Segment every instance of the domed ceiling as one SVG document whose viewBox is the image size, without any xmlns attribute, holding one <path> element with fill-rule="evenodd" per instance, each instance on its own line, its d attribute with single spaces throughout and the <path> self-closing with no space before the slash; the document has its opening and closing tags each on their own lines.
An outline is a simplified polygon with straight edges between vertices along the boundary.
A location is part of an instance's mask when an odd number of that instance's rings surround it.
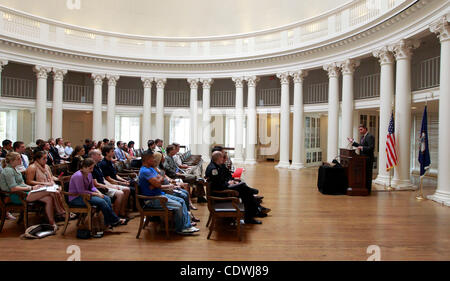
<svg viewBox="0 0 450 281">
<path fill-rule="evenodd" d="M 322 0 L 318 1 L 304 0 L 169 0 L 41 0 L 0 0 L 1 5 L 38 16 L 74 25 L 101 30 L 128 34 L 167 37 L 202 37 L 227 35 L 245 33 L 274 28 L 293 23 L 319 15 L 349 2 L 349 0 Z"/>
</svg>

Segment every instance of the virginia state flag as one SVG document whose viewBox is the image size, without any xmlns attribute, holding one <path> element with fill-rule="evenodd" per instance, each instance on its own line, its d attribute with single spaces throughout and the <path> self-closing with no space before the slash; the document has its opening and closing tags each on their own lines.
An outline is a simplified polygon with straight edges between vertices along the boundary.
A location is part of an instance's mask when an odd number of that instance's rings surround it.
<svg viewBox="0 0 450 281">
<path fill-rule="evenodd" d="M 428 142 L 427 118 L 427 107 L 426 105 L 424 111 L 423 116 L 422 123 L 420 135 L 420 142 L 419 155 L 418 160 L 420 164 L 420 176 L 424 175 L 427 168 L 429 168 L 431 162 L 430 160 L 430 156 Z"/>
</svg>

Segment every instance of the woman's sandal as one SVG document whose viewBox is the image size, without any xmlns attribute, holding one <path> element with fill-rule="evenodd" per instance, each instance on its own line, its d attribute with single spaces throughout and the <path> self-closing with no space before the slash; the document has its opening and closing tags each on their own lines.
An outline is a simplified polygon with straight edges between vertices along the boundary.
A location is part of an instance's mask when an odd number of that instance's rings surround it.
<svg viewBox="0 0 450 281">
<path fill-rule="evenodd" d="M 130 219 L 119 219 L 117 222 L 111 225 L 112 227 L 119 226 L 127 225 L 129 220 Z"/>
<path fill-rule="evenodd" d="M 197 206 L 196 208 L 192 203 L 190 206 L 190 209 L 194 210 L 198 210 Z"/>
</svg>

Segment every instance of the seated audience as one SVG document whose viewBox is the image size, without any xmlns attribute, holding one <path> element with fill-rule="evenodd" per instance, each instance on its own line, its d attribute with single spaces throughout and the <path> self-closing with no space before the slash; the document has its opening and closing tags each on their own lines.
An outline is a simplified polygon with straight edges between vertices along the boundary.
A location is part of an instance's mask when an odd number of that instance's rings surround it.
<svg viewBox="0 0 450 281">
<path fill-rule="evenodd" d="M 46 163 L 47 157 L 47 152 L 43 151 L 39 151 L 33 155 L 33 161 L 26 170 L 26 183 L 32 186 L 36 185 L 45 186 L 52 186 L 56 184 L 55 182 L 60 179 L 54 176 L 50 168 Z M 53 199 L 55 209 L 59 215 L 56 220 L 64 220 L 65 216 L 65 212 L 61 196 L 59 192 L 49 192 Z M 73 218 L 74 214 L 70 217 Z"/>
<path fill-rule="evenodd" d="M 163 147 L 163 140 L 159 139 L 156 139 L 155 142 L 155 146 L 156 144 L 154 151 L 155 152 L 159 152 L 163 154 L 164 156 L 166 153 L 166 152 Z"/>
<path fill-rule="evenodd" d="M 163 196 L 167 198 L 166 206 L 171 210 L 174 210 L 174 216 L 175 230 L 177 234 L 190 234 L 199 231 L 199 229 L 191 225 L 190 219 L 185 201 L 181 198 L 165 193 L 161 190 L 162 183 L 164 182 L 164 178 L 155 171 L 154 167 L 154 160 L 153 153 L 149 152 L 144 154 L 142 158 L 143 164 L 139 173 L 139 185 L 141 194 L 147 196 Z M 161 202 L 157 199 L 145 200 L 145 207 L 150 208 L 161 208 Z"/>
<path fill-rule="evenodd" d="M 101 169 L 98 165 L 102 159 L 102 153 L 98 150 L 90 150 L 88 157 L 94 160 L 95 164 L 92 174 L 94 182 L 94 186 L 98 189 L 104 194 L 111 198 L 115 198 L 114 207 L 113 209 L 116 214 L 123 218 L 128 218 L 126 213 L 126 209 L 128 200 L 130 194 L 130 190 L 127 186 L 111 184 L 105 179 Z"/>
<path fill-rule="evenodd" d="M 112 184 L 126 186 L 130 186 L 130 181 L 127 180 L 121 177 L 117 174 L 117 170 L 116 170 L 112 161 L 113 160 L 114 152 L 114 147 L 108 145 L 108 146 L 103 147 L 102 151 L 103 159 L 98 165 L 102 171 L 103 174 L 105 178 L 108 182 Z"/>
<path fill-rule="evenodd" d="M 17 172 L 16 167 L 21 164 L 21 158 L 19 153 L 13 152 L 9 152 L 6 156 L 2 163 L 3 169 L 2 173 L 0 175 L 0 188 L 2 191 L 11 192 L 21 191 L 27 193 L 26 200 L 27 202 L 40 201 L 45 203 L 45 210 L 49 223 L 49 224 L 53 225 L 55 230 L 57 229 L 54 217 L 54 209 L 56 205 L 54 197 L 51 192 L 44 191 L 36 192 L 31 193 L 30 191 L 38 189 L 42 186 L 36 185 L 32 186 L 25 184 L 21 173 Z M 16 194 L 11 194 L 10 199 L 13 204 L 22 204 L 20 197 Z M 59 215 L 64 215 L 64 213 L 60 213 Z"/>
<path fill-rule="evenodd" d="M 84 159 L 85 151 L 84 152 L 84 147 L 80 145 L 79 145 L 77 146 L 76 146 L 72 153 L 70 158 L 69 171 L 74 173 L 80 169 L 81 163 Z"/>
<path fill-rule="evenodd" d="M 54 139 L 52 138 L 51 137 L 48 141 L 49 146 L 50 146 L 49 150 L 49 154 L 51 154 L 51 158 L 53 158 L 53 165 L 60 164 L 62 159 L 61 158 L 59 155 L 58 149 L 56 147 L 56 143 Z"/>
<path fill-rule="evenodd" d="M 114 151 L 115 157 L 118 161 L 125 162 L 127 161 L 127 158 L 124 151 L 123 152 L 123 147 L 124 143 L 122 141 L 118 141 L 117 144 L 117 146 Z"/>
<path fill-rule="evenodd" d="M 212 191 L 217 190 L 221 190 L 228 189 L 235 190 L 239 192 L 239 196 L 242 200 L 245 208 L 245 223 L 250 224 L 261 224 L 261 221 L 255 220 L 254 217 L 265 217 L 270 210 L 270 209 L 263 207 L 258 204 L 257 199 L 253 196 L 254 194 L 244 182 L 239 183 L 229 178 L 229 171 L 224 169 L 222 165 L 223 165 L 225 160 L 221 151 L 214 151 L 212 154 L 212 158 L 210 163 L 207 167 L 205 175 L 210 183 Z"/>
<path fill-rule="evenodd" d="M 128 147 L 127 151 L 130 157 L 131 156 L 133 158 L 135 158 L 135 154 L 134 147 L 135 144 L 134 141 L 129 141 L 127 147 Z"/>
<path fill-rule="evenodd" d="M 196 185 L 197 189 L 197 197 L 198 195 L 197 203 L 205 203 L 208 201 L 204 197 L 205 193 L 204 190 L 203 185 L 198 182 L 196 176 L 188 174 L 185 174 L 179 169 L 174 160 L 173 157 L 176 153 L 176 149 L 173 145 L 169 145 L 166 149 L 167 155 L 165 158 L 164 167 L 166 173 L 169 177 L 174 179 L 178 178 L 182 178 L 184 182 L 191 184 Z"/>
<path fill-rule="evenodd" d="M 33 153 L 35 153 L 35 152 L 44 150 L 45 143 L 46 143 L 45 141 L 41 139 L 37 139 L 35 143 L 36 143 L 36 147 L 34 148 Z"/>
<path fill-rule="evenodd" d="M 70 154 L 68 155 L 66 154 L 64 144 L 64 140 L 61 138 L 57 138 L 56 140 L 56 144 L 55 148 L 57 149 L 59 157 L 63 160 L 66 161 L 69 159 L 70 155 Z"/>
<path fill-rule="evenodd" d="M 12 141 L 7 139 L 6 139 L 2 141 L 2 147 L 0 156 L 1 158 L 5 158 L 7 154 L 7 153 L 12 152 Z"/>
<path fill-rule="evenodd" d="M 70 141 L 66 141 L 65 143 L 64 141 L 64 146 L 65 146 L 64 150 L 65 154 L 68 158 L 69 161 L 71 154 L 72 156 L 73 148 L 71 147 L 71 143 Z"/>
<path fill-rule="evenodd" d="M 91 139 L 85 139 L 85 142 L 83 146 L 84 147 L 85 155 L 84 153 L 83 158 L 87 158 L 88 156 L 88 152 L 89 152 L 91 145 L 92 147 L 92 143 Z"/>
<path fill-rule="evenodd" d="M 98 207 L 102 211 L 104 218 L 104 222 L 105 226 L 116 226 L 123 225 L 127 224 L 128 220 L 119 218 L 112 209 L 111 202 L 108 196 L 104 195 L 95 188 L 94 185 L 92 174 L 95 164 L 94 160 L 87 158 L 82 161 L 80 170 L 78 171 L 71 177 L 69 185 L 69 192 L 77 194 L 90 194 L 91 196 L 90 200 L 87 201 L 94 206 Z M 81 196 L 69 196 L 69 201 L 70 205 L 83 207 L 86 206 Z"/>
<path fill-rule="evenodd" d="M 13 144 L 13 148 L 14 152 L 16 152 L 20 154 L 22 162 L 21 165 L 17 166 L 16 169 L 17 170 L 22 173 L 23 172 L 27 169 L 29 165 L 29 161 L 28 157 L 25 153 L 26 148 L 24 143 L 21 141 L 17 141 Z"/>
<path fill-rule="evenodd" d="M 156 145 L 154 141 L 155 140 L 149 140 L 147 143 L 148 147 L 148 150 L 145 152 L 155 152 Z"/>
<path fill-rule="evenodd" d="M 197 177 L 201 177 L 202 173 L 202 165 L 203 161 L 201 159 L 200 162 L 195 166 L 189 166 L 182 163 L 180 151 L 180 144 L 176 143 L 171 144 L 176 147 L 176 153 L 173 157 L 173 158 L 179 169 L 180 169 L 185 172 L 185 173 L 194 175 Z"/>
</svg>

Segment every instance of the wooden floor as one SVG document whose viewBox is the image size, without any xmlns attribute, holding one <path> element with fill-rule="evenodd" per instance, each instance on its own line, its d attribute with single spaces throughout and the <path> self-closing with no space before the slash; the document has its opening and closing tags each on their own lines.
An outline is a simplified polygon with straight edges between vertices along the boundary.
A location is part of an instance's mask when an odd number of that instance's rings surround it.
<svg viewBox="0 0 450 281">
<path fill-rule="evenodd" d="M 199 236 L 185 237 L 173 234 L 170 240 L 166 240 L 163 231 L 155 232 L 151 226 L 144 230 L 140 239 L 135 239 L 139 221 L 135 218 L 126 226 L 117 228 L 100 239 L 81 240 L 75 238 L 76 231 L 75 222 L 71 223 L 65 236 L 59 234 L 40 240 L 22 240 L 18 237 L 24 230 L 13 221 L 7 221 L 0 238 L 0 260 L 66 260 L 69 255 L 65 252 L 69 245 L 78 245 L 81 249 L 81 260 L 293 260 L 366 260 L 370 256 L 366 252 L 368 245 L 378 245 L 381 250 L 381 260 L 450 260 L 450 208 L 430 201 L 417 202 L 413 191 L 390 192 L 373 192 L 370 197 L 328 196 L 320 194 L 317 189 L 317 168 L 310 168 L 299 171 L 279 170 L 274 168 L 275 163 L 267 162 L 247 167 L 244 176 L 249 185 L 260 189 L 261 194 L 265 196 L 264 205 L 273 209 L 268 218 L 263 218 L 263 225 L 248 225 L 243 228 L 243 242 L 238 242 L 233 229 L 225 227 L 220 233 L 214 232 L 210 240 L 206 240 L 207 230 L 205 226 L 208 213 L 206 204 L 196 204 L 200 209 L 194 213 L 201 219 Z M 436 187 L 436 179 L 425 180 L 425 194 L 433 194 Z"/>
</svg>

